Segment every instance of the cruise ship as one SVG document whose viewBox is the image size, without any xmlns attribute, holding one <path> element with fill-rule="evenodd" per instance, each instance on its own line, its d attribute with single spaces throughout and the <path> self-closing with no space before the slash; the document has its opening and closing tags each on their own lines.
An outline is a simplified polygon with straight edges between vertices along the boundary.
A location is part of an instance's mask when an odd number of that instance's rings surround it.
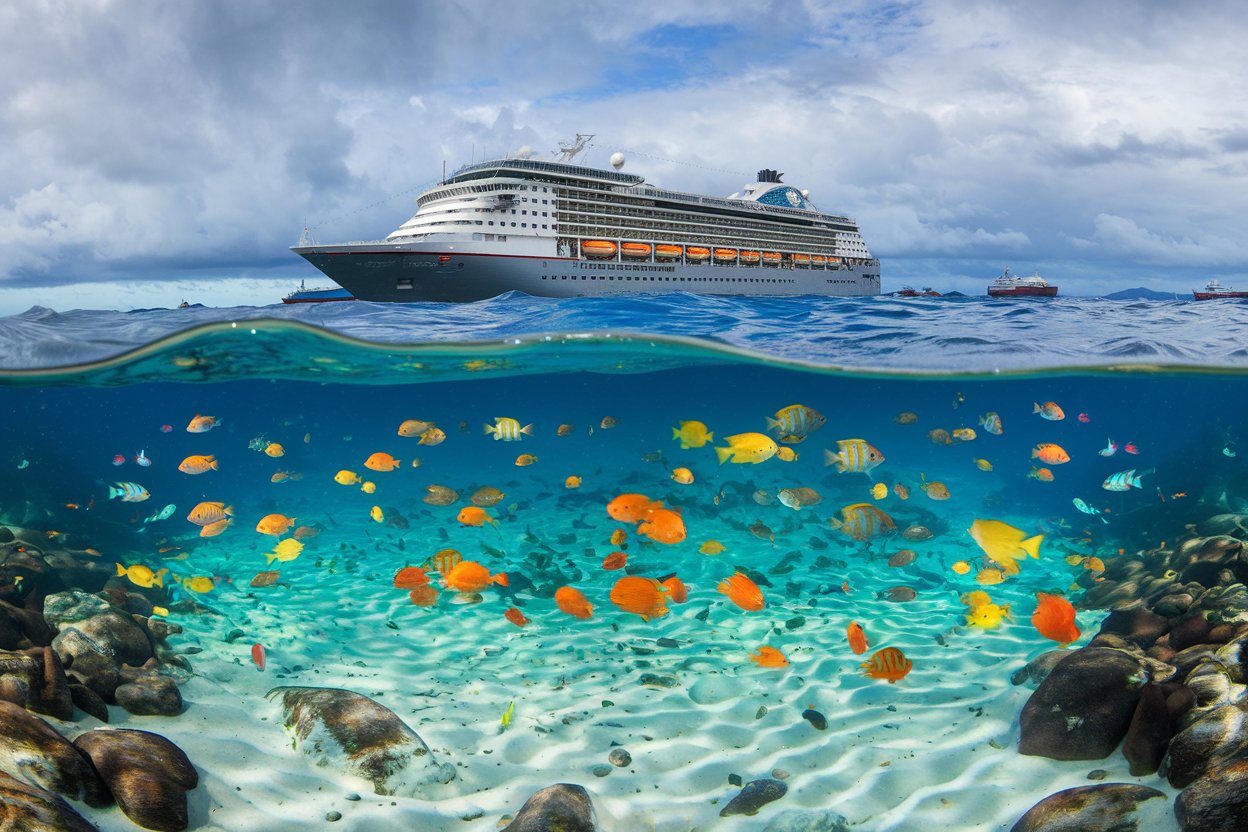
<svg viewBox="0 0 1248 832">
<path fill-rule="evenodd" d="M 991 297 L 1055 297 L 1058 292 L 1058 287 L 1050 284 L 1037 273 L 1023 277 L 1011 275 L 1008 267 L 988 287 L 987 294 Z"/>
<path fill-rule="evenodd" d="M 703 294 L 864 296 L 880 294 L 880 268 L 851 217 L 819 212 L 805 192 L 782 182 L 782 174 L 766 168 L 740 192 L 724 198 L 667 190 L 646 183 L 644 177 L 622 171 L 624 156 L 614 153 L 609 170 L 577 165 L 575 159 L 592 135 L 578 135 L 576 143 L 562 148 L 560 158 L 550 161 L 519 157 L 469 164 L 419 196 L 417 213 L 382 240 L 321 245 L 305 238 L 291 248 L 358 300 L 392 302 L 466 302 L 490 298 L 509 291 L 554 297 L 683 291 Z"/>
</svg>

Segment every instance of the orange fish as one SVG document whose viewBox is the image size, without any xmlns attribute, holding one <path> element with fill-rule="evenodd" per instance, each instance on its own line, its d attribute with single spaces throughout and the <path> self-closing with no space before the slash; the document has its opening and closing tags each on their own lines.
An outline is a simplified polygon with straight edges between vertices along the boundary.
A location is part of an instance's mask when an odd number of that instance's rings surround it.
<svg viewBox="0 0 1248 832">
<path fill-rule="evenodd" d="M 266 651 L 262 644 L 256 643 L 252 645 L 251 656 L 253 661 L 260 671 L 264 671 L 266 666 Z"/>
<path fill-rule="evenodd" d="M 178 470 L 189 475 L 196 475 L 204 473 L 210 470 L 219 470 L 218 463 L 214 455 L 192 455 L 185 458 L 178 466 Z"/>
<path fill-rule="evenodd" d="M 461 553 L 451 547 L 437 551 L 431 558 L 432 567 L 444 576 L 463 560 Z"/>
<path fill-rule="evenodd" d="M 482 508 L 475 506 L 469 506 L 460 510 L 457 516 L 457 521 L 466 526 L 480 527 L 487 523 L 497 527 L 498 525 L 497 521 L 493 518 Z"/>
<path fill-rule="evenodd" d="M 1048 443 L 1042 443 L 1036 445 L 1031 452 L 1031 458 L 1034 459 L 1038 458 L 1043 462 L 1050 465 L 1069 463 L 1070 458 L 1066 451 L 1059 445 Z"/>
<path fill-rule="evenodd" d="M 572 489 L 579 488 L 582 482 L 582 478 L 578 476 L 573 475 L 567 477 L 565 480 L 565 488 Z"/>
<path fill-rule="evenodd" d="M 429 579 L 424 570 L 418 567 L 410 566 L 402 569 L 397 572 L 394 578 L 394 587 L 397 589 L 411 589 L 429 584 Z"/>
<path fill-rule="evenodd" d="M 202 526 L 199 536 L 205 538 L 214 537 L 224 532 L 233 522 L 232 518 L 228 517 Z"/>
<path fill-rule="evenodd" d="M 717 590 L 727 596 L 731 601 L 742 609 L 748 611 L 759 611 L 764 608 L 765 602 L 761 591 L 755 582 L 742 572 L 738 571 L 733 576 L 717 584 Z"/>
<path fill-rule="evenodd" d="M 789 663 L 787 659 L 782 652 L 775 648 L 768 646 L 762 646 L 758 648 L 758 653 L 750 655 L 751 660 L 759 666 L 773 668 L 787 667 Z"/>
<path fill-rule="evenodd" d="M 437 601 L 439 596 L 438 590 L 431 585 L 424 585 L 411 590 L 409 596 L 411 603 L 418 606 L 427 607 L 434 605 Z"/>
<path fill-rule="evenodd" d="M 1032 466 L 1031 471 L 1027 474 L 1028 478 L 1035 479 L 1044 482 L 1050 482 L 1054 481 L 1054 473 L 1048 468 Z"/>
<path fill-rule="evenodd" d="M 639 615 L 645 621 L 667 615 L 666 598 L 661 585 L 655 579 L 636 576 L 627 576 L 618 580 L 612 589 L 609 596 L 611 601 L 622 610 Z"/>
<path fill-rule="evenodd" d="M 905 677 L 912 668 L 912 662 L 905 657 L 904 653 L 895 647 L 889 647 L 874 653 L 871 659 L 860 664 L 865 676 L 878 679 L 887 679 L 891 684 Z"/>
<path fill-rule="evenodd" d="M 256 531 L 265 534 L 275 536 L 280 536 L 285 533 L 294 526 L 294 522 L 296 518 L 290 517 L 280 514 L 269 514 L 262 518 L 258 523 L 256 527 Z"/>
<path fill-rule="evenodd" d="M 687 535 L 684 523 L 680 515 L 670 509 L 656 508 L 651 510 L 645 521 L 638 526 L 637 533 L 648 537 L 657 542 L 668 544 L 674 544 L 683 541 Z"/>
<path fill-rule="evenodd" d="M 270 481 L 273 483 L 280 483 L 290 479 L 290 473 L 287 471 L 276 471 L 271 477 Z"/>
<path fill-rule="evenodd" d="M 529 623 L 531 619 L 527 619 L 519 609 L 515 607 L 511 607 L 505 611 L 504 616 L 509 622 L 519 627 L 523 627 Z"/>
<path fill-rule="evenodd" d="M 415 437 L 419 436 L 431 428 L 435 427 L 434 423 L 421 420 L 408 419 L 402 422 L 398 428 L 397 435 L 405 437 Z"/>
<path fill-rule="evenodd" d="M 195 524 L 202 526 L 217 522 L 233 514 L 233 507 L 220 502 L 201 502 L 195 506 L 187 517 L 187 520 Z"/>
<path fill-rule="evenodd" d="M 320 529 L 314 527 L 304 526 L 298 526 L 293 533 L 294 538 L 301 540 L 313 538 L 320 534 Z"/>
<path fill-rule="evenodd" d="M 688 598 L 688 594 L 687 587 L 679 577 L 674 576 L 662 582 L 662 586 L 669 594 L 671 601 L 678 604 L 685 603 Z"/>
<path fill-rule="evenodd" d="M 620 522 L 638 523 L 645 519 L 651 511 L 662 507 L 662 501 L 653 501 L 644 495 L 630 493 L 619 495 L 607 505 L 607 512 L 614 519 Z"/>
<path fill-rule="evenodd" d="M 1058 642 L 1061 647 L 1065 647 L 1080 637 L 1081 632 L 1075 623 L 1075 609 L 1067 600 L 1059 596 L 1037 591 L 1038 606 L 1031 618 L 1033 625 L 1042 636 Z"/>
<path fill-rule="evenodd" d="M 186 430 L 193 433 L 201 433 L 206 432 L 219 425 L 220 423 L 216 417 L 197 414 L 190 422 Z"/>
<path fill-rule="evenodd" d="M 569 586 L 565 586 L 556 590 L 554 597 L 556 605 L 560 611 L 577 618 L 588 619 L 592 617 L 593 607 L 581 591 Z"/>
<path fill-rule="evenodd" d="M 627 533 L 622 529 L 615 529 L 610 538 L 610 543 L 615 546 L 621 546 L 627 539 Z"/>
<path fill-rule="evenodd" d="M 518 456 L 515 461 L 515 465 L 521 467 L 526 467 L 531 465 L 538 461 L 538 457 L 534 455 L 525 453 Z"/>
<path fill-rule="evenodd" d="M 951 494 L 948 488 L 945 484 L 935 481 L 926 481 L 924 475 L 921 474 L 921 482 L 920 487 L 931 500 L 941 501 L 949 499 Z"/>
<path fill-rule="evenodd" d="M 603 570 L 617 570 L 623 568 L 626 564 L 627 560 L 627 556 L 624 552 L 616 551 L 607 556 L 602 563 Z"/>
<path fill-rule="evenodd" d="M 859 623 L 855 621 L 849 624 L 847 630 L 847 635 L 849 644 L 853 653 L 859 655 L 865 652 L 869 646 L 865 632 Z"/>
<path fill-rule="evenodd" d="M 909 491 L 907 487 L 899 482 L 894 485 L 894 494 L 902 500 L 908 500 L 909 496 Z"/>
<path fill-rule="evenodd" d="M 274 585 L 280 577 L 280 572 L 276 570 L 271 571 L 263 571 L 256 574 L 251 580 L 249 584 L 251 587 L 258 588 L 266 587 Z"/>
<path fill-rule="evenodd" d="M 477 593 L 494 583 L 504 587 L 508 586 L 508 579 L 506 573 L 491 574 L 481 563 L 466 560 L 461 562 L 444 575 L 444 580 L 447 586 L 464 593 Z"/>
<path fill-rule="evenodd" d="M 364 467 L 374 471 L 383 472 L 389 472 L 401 467 L 401 462 L 387 453 L 382 452 L 372 453 L 364 463 Z"/>
</svg>

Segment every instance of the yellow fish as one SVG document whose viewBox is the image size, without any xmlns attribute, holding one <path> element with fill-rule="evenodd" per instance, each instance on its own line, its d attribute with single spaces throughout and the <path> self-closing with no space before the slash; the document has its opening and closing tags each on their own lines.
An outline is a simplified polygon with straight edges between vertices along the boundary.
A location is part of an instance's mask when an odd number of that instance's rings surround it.
<svg viewBox="0 0 1248 832">
<path fill-rule="evenodd" d="M 508 727 L 512 720 L 515 708 L 515 702 L 512 700 L 502 716 L 501 724 L 504 729 Z"/>
<path fill-rule="evenodd" d="M 976 467 L 980 470 L 985 472 L 989 472 L 993 471 L 993 464 L 986 459 L 978 458 L 973 460 Z"/>
<path fill-rule="evenodd" d="M 972 608 L 968 611 L 966 618 L 968 626 L 979 627 L 985 629 L 994 629 L 1000 626 L 1004 619 L 1009 617 L 1009 605 L 1000 606 L 994 603 L 986 603 Z"/>
<path fill-rule="evenodd" d="M 265 447 L 263 452 L 268 456 L 272 458 L 276 458 L 284 456 L 285 453 L 284 448 L 280 443 L 270 443 Z"/>
<path fill-rule="evenodd" d="M 789 462 L 795 461 L 799 456 L 790 446 L 783 446 L 778 448 L 775 456 L 782 461 Z"/>
<path fill-rule="evenodd" d="M 871 490 L 871 494 L 875 500 L 882 500 L 888 495 L 889 491 L 888 486 L 884 483 L 876 483 Z"/>
<path fill-rule="evenodd" d="M 134 584 L 141 587 L 148 588 L 155 586 L 163 588 L 163 576 L 168 573 L 168 569 L 164 567 L 154 573 L 148 566 L 136 564 L 127 568 L 116 562 L 116 576 L 125 576 Z"/>
<path fill-rule="evenodd" d="M 273 552 L 266 555 L 266 563 L 270 564 L 275 560 L 282 562 L 289 562 L 295 560 L 300 554 L 303 548 L 303 544 L 293 538 L 288 538 L 278 543 Z"/>
<path fill-rule="evenodd" d="M 679 467 L 673 470 L 670 478 L 680 484 L 690 484 L 694 482 L 694 477 L 689 468 Z"/>
<path fill-rule="evenodd" d="M 726 547 L 720 542 L 713 540 L 708 540 L 699 547 L 699 552 L 705 555 L 712 556 L 720 554 L 725 551 Z"/>
<path fill-rule="evenodd" d="M 982 585 L 994 585 L 1002 583 L 1005 579 L 1005 574 L 1002 570 L 993 568 L 983 568 L 976 574 L 976 581 Z"/>
<path fill-rule="evenodd" d="M 335 482 L 344 485 L 351 485 L 361 483 L 362 479 L 359 475 L 354 472 L 346 470 L 340 470 L 334 477 Z"/>
<path fill-rule="evenodd" d="M 974 429 L 968 428 L 959 428 L 952 431 L 952 438 L 962 441 L 971 441 L 977 438 L 977 435 Z"/>
<path fill-rule="evenodd" d="M 493 434 L 495 440 L 512 441 L 519 441 L 522 435 L 532 435 L 533 429 L 531 424 L 522 427 L 517 419 L 506 417 L 495 417 L 495 425 L 484 425 L 484 433 L 488 435 Z"/>
<path fill-rule="evenodd" d="M 370 511 L 370 517 L 376 522 L 380 523 L 384 522 L 384 515 L 382 509 L 378 506 L 374 505 Z"/>
<path fill-rule="evenodd" d="M 826 419 L 822 414 L 812 408 L 799 404 L 795 404 L 784 407 L 776 413 L 774 418 L 767 416 L 767 431 L 777 431 L 785 442 L 802 442 L 808 434 L 818 429 L 825 423 Z"/>
<path fill-rule="evenodd" d="M 1044 535 L 1037 535 L 1027 538 L 1023 531 L 1001 521 L 976 519 L 968 530 L 971 536 L 989 558 L 1001 565 L 1005 574 L 1010 575 L 1019 573 L 1018 559 L 1028 557 L 1039 558 L 1039 548 L 1044 539 Z"/>
<path fill-rule="evenodd" d="M 885 461 L 884 455 L 872 445 L 861 439 L 846 439 L 837 441 L 839 451 L 835 453 L 825 448 L 825 466 L 836 465 L 838 473 L 853 472 L 860 472 L 869 474 L 876 467 Z"/>
<path fill-rule="evenodd" d="M 168 609 L 161 606 L 153 606 L 152 611 L 153 614 L 167 617 L 169 613 Z"/>
<path fill-rule="evenodd" d="M 572 489 L 579 488 L 582 482 L 581 477 L 573 475 L 567 477 L 565 480 L 565 488 Z"/>
<path fill-rule="evenodd" d="M 959 561 L 952 564 L 951 569 L 955 574 L 964 575 L 970 573 L 971 567 L 969 563 L 965 561 Z"/>
<path fill-rule="evenodd" d="M 778 453 L 778 447 L 774 440 L 764 434 L 756 433 L 745 433 L 727 437 L 728 447 L 715 447 L 714 449 L 721 465 L 727 461 L 744 464 L 757 464 L 765 461 Z"/>
<path fill-rule="evenodd" d="M 197 593 L 206 593 L 212 591 L 216 586 L 212 578 L 204 576 L 197 576 L 181 580 L 182 587 L 189 591 Z"/>
<path fill-rule="evenodd" d="M 872 505 L 865 503 L 858 503 L 841 508 L 842 518 L 830 518 L 829 523 L 850 537 L 861 542 L 869 541 L 878 534 L 888 534 L 896 530 L 896 524 L 888 514 Z"/>
<path fill-rule="evenodd" d="M 368 494 L 373 494 L 376 490 L 376 484 L 370 481 L 364 481 L 361 486 L 361 491 Z"/>
<path fill-rule="evenodd" d="M 713 433 L 708 431 L 706 425 L 699 421 L 681 421 L 678 428 L 672 428 L 672 438 L 680 440 L 681 449 L 700 448 L 714 440 Z"/>
</svg>

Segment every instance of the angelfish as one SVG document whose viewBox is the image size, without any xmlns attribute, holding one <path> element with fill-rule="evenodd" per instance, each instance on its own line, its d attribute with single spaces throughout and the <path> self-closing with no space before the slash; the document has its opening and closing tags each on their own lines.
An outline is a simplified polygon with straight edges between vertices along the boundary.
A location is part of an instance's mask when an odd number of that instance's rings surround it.
<svg viewBox="0 0 1248 832">
<path fill-rule="evenodd" d="M 168 504 L 159 511 L 150 516 L 143 521 L 144 527 L 149 523 L 155 522 L 167 519 L 175 513 L 176 509 L 175 504 Z"/>
<path fill-rule="evenodd" d="M 1098 516 L 1105 524 L 1109 522 L 1104 518 L 1102 510 L 1090 506 L 1081 499 L 1076 497 L 1072 501 L 1074 505 L 1080 512 L 1094 516 Z"/>
</svg>

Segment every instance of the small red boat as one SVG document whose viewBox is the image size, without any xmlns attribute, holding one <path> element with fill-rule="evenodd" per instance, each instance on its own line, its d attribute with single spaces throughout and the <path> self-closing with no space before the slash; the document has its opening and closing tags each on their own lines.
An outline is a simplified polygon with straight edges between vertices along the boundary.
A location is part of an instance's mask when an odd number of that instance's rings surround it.
<svg viewBox="0 0 1248 832">
<path fill-rule="evenodd" d="M 1198 300 L 1221 299 L 1230 298 L 1248 298 L 1248 291 L 1238 291 L 1231 288 L 1222 286 L 1216 278 L 1212 278 L 1203 290 L 1193 291 L 1194 299 Z"/>
</svg>

